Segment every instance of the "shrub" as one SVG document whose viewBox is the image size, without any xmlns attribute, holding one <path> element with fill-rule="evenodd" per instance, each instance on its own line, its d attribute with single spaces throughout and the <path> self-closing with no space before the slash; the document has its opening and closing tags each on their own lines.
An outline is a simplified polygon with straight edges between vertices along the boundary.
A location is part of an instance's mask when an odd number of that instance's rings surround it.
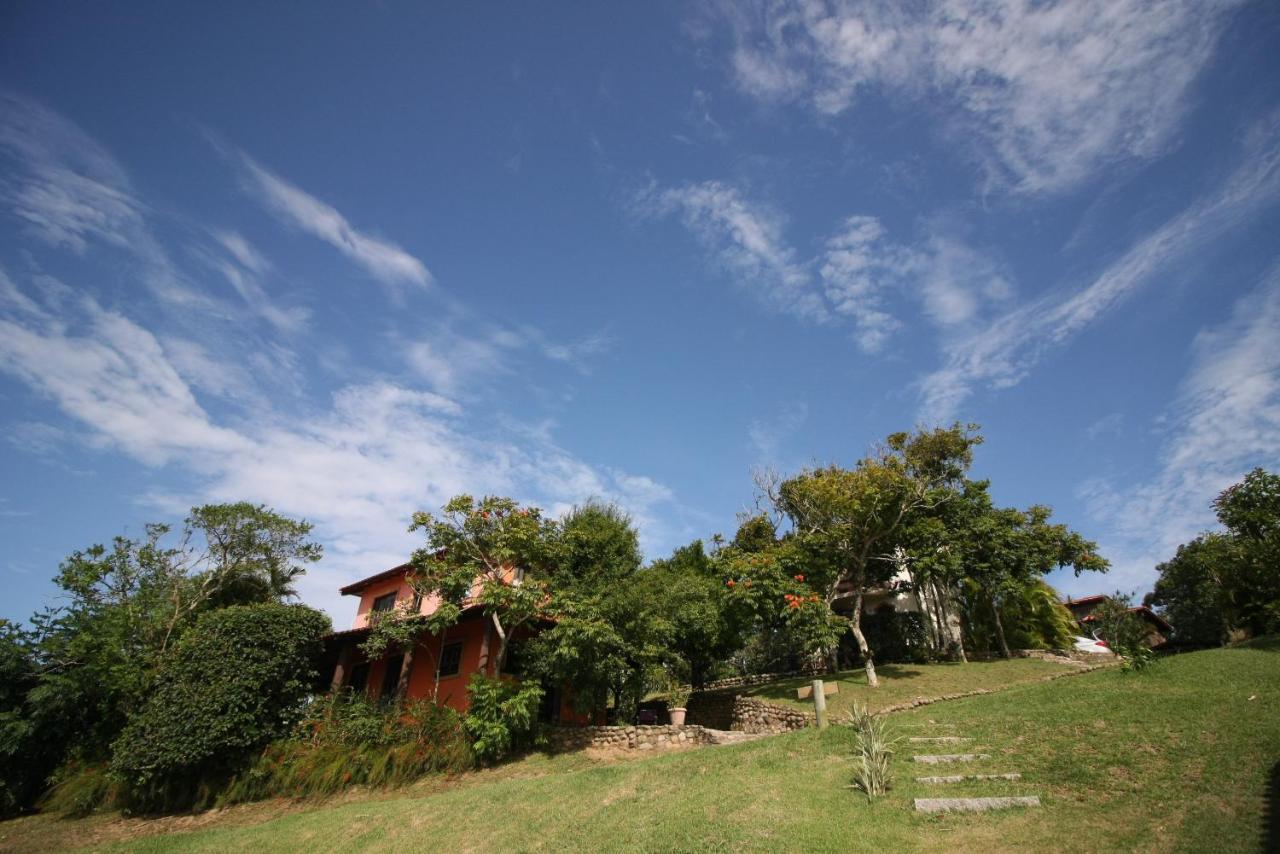
<svg viewBox="0 0 1280 854">
<path fill-rule="evenodd" d="M 408 784 L 427 774 L 465 770 L 474 762 L 460 713 L 423 699 L 386 707 L 368 699 L 366 695 L 342 693 L 318 700 L 293 737 L 269 744 L 252 766 L 234 778 L 218 798 L 219 806 L 277 796 L 306 797 L 331 795 L 351 786 L 394 786 Z"/>
<path fill-rule="evenodd" d="M 304 606 L 261 604 L 226 608 L 206 613 L 181 639 L 163 665 L 154 691 L 112 747 L 111 771 L 123 782 L 129 804 L 145 809 L 165 809 L 200 805 L 269 741 L 288 735 L 305 709 L 304 703 L 315 678 L 315 663 L 321 650 L 320 636 L 330 627 L 326 615 Z"/>
<path fill-rule="evenodd" d="M 472 676 L 468 686 L 469 708 L 464 724 L 472 740 L 472 748 L 479 759 L 492 761 L 505 757 L 515 750 L 531 746 L 537 739 L 538 712 L 543 694 L 541 686 L 534 681 L 519 682 L 490 677 L 477 673 Z"/>
<path fill-rule="evenodd" d="M 41 799 L 39 805 L 42 809 L 71 818 L 85 817 L 101 807 L 114 806 L 120 799 L 120 786 L 111 776 L 105 763 L 84 764 L 73 762 L 59 770 L 54 776 L 51 787 Z"/>
<path fill-rule="evenodd" d="M 871 714 L 866 706 L 859 706 L 855 703 L 852 711 L 848 713 L 847 722 L 855 730 L 855 747 L 856 755 L 853 787 L 863 791 L 869 800 L 886 793 L 892 784 L 891 761 L 899 738 L 890 738 L 887 717 Z"/>
</svg>

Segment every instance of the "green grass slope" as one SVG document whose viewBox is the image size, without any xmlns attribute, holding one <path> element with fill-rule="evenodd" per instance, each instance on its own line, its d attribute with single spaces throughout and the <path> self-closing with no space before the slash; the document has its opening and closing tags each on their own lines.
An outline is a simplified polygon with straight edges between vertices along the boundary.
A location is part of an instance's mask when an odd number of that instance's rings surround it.
<svg viewBox="0 0 1280 854">
<path fill-rule="evenodd" d="M 1037 659 L 1027 658 L 970 663 L 900 664 L 881 665 L 877 669 L 881 684 L 875 689 L 867 687 L 865 673 L 862 669 L 841 672 L 824 678 L 824 682 L 838 684 L 838 693 L 828 697 L 827 707 L 833 721 L 843 716 L 855 703 L 868 706 L 872 711 L 920 698 L 931 698 L 983 689 L 993 690 L 1024 682 L 1036 681 L 1065 672 L 1074 672 L 1078 669 L 1071 665 Z M 813 711 L 812 700 L 797 700 L 797 688 L 810 686 L 810 677 L 795 677 L 741 689 L 738 693 L 756 697 L 767 702 L 794 707 L 803 711 Z"/>
<path fill-rule="evenodd" d="M 198 831 L 140 838 L 122 845 L 133 851 L 440 851 L 701 851 L 705 850 L 916 851 L 1262 851 L 1278 840 L 1267 837 L 1268 785 L 1280 762 L 1280 648 L 1272 646 L 1211 651 L 1169 658 L 1140 676 L 1111 669 L 925 707 L 891 717 L 898 734 L 965 734 L 994 758 L 964 772 L 1022 771 L 1021 783 L 977 783 L 943 787 L 914 783 L 913 776 L 944 772 L 907 761 L 913 752 L 948 752 L 946 747 L 900 744 L 894 790 L 873 804 L 851 789 L 851 738 L 847 729 L 810 730 L 730 747 L 709 748 L 596 767 L 578 757 L 536 758 L 428 795 L 324 804 L 252 825 L 210 826 Z M 1043 808 L 988 814 L 925 816 L 911 810 L 914 796 L 1041 794 Z M 7 842 L 22 848 L 19 827 Z"/>
</svg>

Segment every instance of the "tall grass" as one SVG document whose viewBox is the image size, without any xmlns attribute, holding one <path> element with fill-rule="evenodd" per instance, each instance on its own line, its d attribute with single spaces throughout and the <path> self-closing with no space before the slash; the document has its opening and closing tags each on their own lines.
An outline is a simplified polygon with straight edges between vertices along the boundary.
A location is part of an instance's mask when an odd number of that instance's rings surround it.
<svg viewBox="0 0 1280 854">
<path fill-rule="evenodd" d="M 891 736 L 886 716 L 872 714 L 865 705 L 861 706 L 855 704 L 852 710 L 847 714 L 846 721 L 855 730 L 855 762 L 853 787 L 863 791 L 869 800 L 887 793 L 892 784 L 891 762 L 900 738 Z"/>
<path fill-rule="evenodd" d="M 81 818 L 102 807 L 117 806 L 121 800 L 120 785 L 110 777 L 105 763 L 88 763 L 72 762 L 61 768 L 56 774 L 48 791 L 43 795 L 38 804 L 41 810 L 57 813 L 69 818 Z"/>
<path fill-rule="evenodd" d="M 219 806 L 279 796 L 312 797 L 331 795 L 353 786 L 387 787 L 408 784 L 429 773 L 458 772 L 474 765 L 474 760 L 461 714 L 427 701 L 415 701 L 383 707 L 361 696 L 333 695 L 317 702 L 313 713 L 302 723 L 296 737 L 270 744 L 250 767 L 234 777 L 215 800 Z"/>
</svg>

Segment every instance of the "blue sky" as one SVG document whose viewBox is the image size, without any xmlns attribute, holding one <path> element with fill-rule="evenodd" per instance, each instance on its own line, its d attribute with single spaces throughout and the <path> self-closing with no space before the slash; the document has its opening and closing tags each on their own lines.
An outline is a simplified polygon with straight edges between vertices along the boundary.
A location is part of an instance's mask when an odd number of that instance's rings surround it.
<svg viewBox="0 0 1280 854">
<path fill-rule="evenodd" d="M 509 494 L 558 512 L 591 496 L 616 500 L 636 517 L 648 556 L 733 526 L 753 501 L 752 469 L 853 461 L 889 431 L 955 419 L 980 422 L 987 438 L 974 467 L 1003 505 L 1043 503 L 1099 544 L 1115 566 L 1110 577 L 1053 577 L 1064 592 L 1149 588 L 1155 564 L 1212 521 L 1210 499 L 1254 465 L 1280 466 L 1280 9 L 1266 2 L 954 2 L 931 3 L 501 4 L 6 3 L 0 19 L 0 616 L 20 619 L 57 598 L 49 579 L 67 553 L 208 501 L 249 499 L 313 521 L 328 553 L 301 591 L 345 625 L 354 610 L 335 588 L 402 560 L 415 543 L 407 518 L 460 492 Z"/>
</svg>

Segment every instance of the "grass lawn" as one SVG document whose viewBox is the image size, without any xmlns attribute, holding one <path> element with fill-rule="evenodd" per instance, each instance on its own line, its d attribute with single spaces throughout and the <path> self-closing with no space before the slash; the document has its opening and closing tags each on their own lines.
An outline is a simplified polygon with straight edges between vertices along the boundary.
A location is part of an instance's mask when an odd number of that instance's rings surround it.
<svg viewBox="0 0 1280 854">
<path fill-rule="evenodd" d="M 1264 648 L 1219 650 L 1178 656 L 1158 663 L 1146 674 L 1130 675 L 1111 669 L 901 712 L 890 719 L 900 734 L 965 734 L 994 758 L 964 771 L 1022 771 L 1022 782 L 927 786 L 911 779 L 923 773 L 949 773 L 905 760 L 913 752 L 945 752 L 947 748 L 901 745 L 895 789 L 872 805 L 851 789 L 851 737 L 847 729 L 808 730 L 734 746 L 707 748 L 603 765 L 580 755 L 534 757 L 451 784 L 307 805 L 266 804 L 185 820 L 207 822 L 203 829 L 141 837 L 117 845 L 133 851 L 560 850 L 761 850 L 988 851 L 1029 850 L 1257 852 L 1278 841 L 1265 835 L 1280 776 L 1280 645 Z M 0 845 L 35 851 L 106 839 L 107 816 L 76 822 L 38 816 L 0 825 Z M 925 816 L 910 809 L 914 796 L 1009 794 L 1041 794 L 1043 808 L 990 814 Z"/>
<path fill-rule="evenodd" d="M 867 686 L 865 673 L 861 668 L 823 677 L 825 683 L 838 683 L 838 693 L 827 697 L 827 708 L 831 721 L 839 721 L 855 702 L 875 710 L 920 698 L 932 698 L 979 689 L 996 689 L 1023 682 L 1036 681 L 1048 676 L 1079 669 L 1071 665 L 1036 659 L 1026 658 L 985 662 L 922 664 L 889 664 L 876 667 L 881 685 L 874 690 Z M 814 708 L 811 700 L 797 700 L 796 689 L 810 685 L 811 677 L 797 677 L 738 689 L 739 694 L 757 697 L 762 700 L 811 712 Z"/>
</svg>

